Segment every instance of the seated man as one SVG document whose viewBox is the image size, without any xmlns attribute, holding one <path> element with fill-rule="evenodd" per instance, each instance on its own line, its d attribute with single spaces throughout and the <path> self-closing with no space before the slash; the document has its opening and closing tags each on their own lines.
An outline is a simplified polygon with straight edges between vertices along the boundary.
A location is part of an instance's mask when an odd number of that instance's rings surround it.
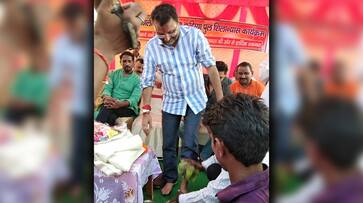
<svg viewBox="0 0 363 203">
<path fill-rule="evenodd" d="M 133 72 L 134 64 L 134 56 L 131 52 L 125 51 L 120 56 L 120 62 L 123 68 L 109 73 L 108 84 L 105 85 L 104 90 L 102 95 L 103 103 L 100 110 L 96 120 L 103 123 L 107 123 L 112 126 L 115 125 L 115 122 L 118 117 L 135 117 L 139 114 L 139 110 L 138 103 L 140 99 L 141 95 L 141 91 L 140 82 L 139 76 Z"/>
<path fill-rule="evenodd" d="M 216 66 L 218 70 L 221 82 L 223 95 L 226 96 L 231 94 L 230 87 L 231 83 L 232 85 L 232 80 L 225 76 L 228 70 L 228 67 L 226 63 L 222 61 L 216 61 Z M 206 107 L 206 109 L 210 108 L 215 102 L 216 104 L 216 95 L 214 90 L 209 79 L 208 75 L 204 75 L 204 77 L 206 92 L 208 99 Z M 200 157 L 203 161 L 204 160 L 208 159 L 213 153 L 211 146 L 211 142 L 209 139 L 200 152 Z M 204 126 L 202 124 L 200 127 L 200 134 L 205 135 L 207 139 L 208 138 L 206 134 L 207 134 Z"/>
<path fill-rule="evenodd" d="M 198 191 L 185 194 L 179 194 L 174 202 L 189 202 L 187 203 L 199 202 L 268 202 L 269 198 L 269 173 L 266 165 L 262 163 L 269 147 L 269 118 L 268 109 L 259 98 L 241 94 L 225 96 L 221 101 L 204 113 L 203 123 L 207 128 L 209 135 L 212 141 L 212 148 L 215 154 L 201 164 L 207 171 L 208 179 L 211 175 L 211 164 L 217 162 L 222 166 L 222 170 L 213 175 L 220 173 L 215 180 L 210 181 L 206 187 Z"/>
<path fill-rule="evenodd" d="M 332 96 L 343 97 L 349 99 L 353 99 L 357 97 L 358 92 L 359 88 L 357 80 L 356 82 L 353 78 L 350 78 L 349 71 L 350 71 L 346 65 L 339 61 L 338 61 L 333 64 L 333 68 L 331 76 L 332 77 L 328 79 L 324 85 L 324 90 L 326 95 Z"/>
<path fill-rule="evenodd" d="M 241 93 L 248 94 L 248 95 L 260 97 L 261 96 L 264 89 L 264 85 L 260 82 L 254 79 L 252 79 L 253 73 L 252 67 L 250 63 L 246 62 L 241 62 L 243 63 L 238 64 L 235 74 L 236 81 L 230 86 L 231 92 L 234 94 Z"/>
<path fill-rule="evenodd" d="M 136 74 L 140 76 L 141 77 L 142 75 L 144 62 L 143 58 L 137 58 L 135 62 L 135 70 Z"/>
<path fill-rule="evenodd" d="M 28 118 L 41 118 L 45 115 L 49 98 L 49 87 L 47 77 L 47 72 L 49 59 L 48 58 L 48 53 L 43 45 L 38 45 L 33 48 L 31 55 L 30 61 L 29 68 L 25 68 L 17 73 L 14 82 L 11 87 L 10 100 L 8 105 L 5 111 L 5 120 L 10 123 L 17 124 L 21 124 Z"/>
<path fill-rule="evenodd" d="M 219 163 L 229 174 L 231 185 L 227 187 L 216 195 L 220 202 L 268 202 L 269 198 L 269 171 L 266 165 L 261 163 L 268 150 L 269 146 L 269 114 L 268 109 L 261 99 L 243 94 L 225 96 L 224 98 L 205 113 L 202 122 L 207 127 L 208 133 L 212 141 L 212 148 Z"/>
<path fill-rule="evenodd" d="M 228 70 L 228 67 L 226 63 L 222 61 L 216 61 L 216 66 L 218 70 L 219 76 L 220 77 L 223 94 L 224 96 L 229 95 L 231 94 L 230 89 L 230 85 L 232 84 L 232 80 L 225 76 Z M 207 74 L 205 74 L 204 77 L 205 84 L 207 97 L 208 97 L 207 106 L 206 108 L 208 108 L 213 104 L 216 102 L 216 95 L 211 83 L 211 82 Z"/>
<path fill-rule="evenodd" d="M 227 86 L 229 87 L 233 82 L 230 78 L 226 77 L 226 75 L 228 71 L 228 65 L 223 61 L 216 61 L 216 66 L 218 70 L 219 75 L 221 80 L 222 87 Z"/>
<path fill-rule="evenodd" d="M 362 202 L 363 198 L 363 174 L 357 163 L 363 151 L 363 140 L 362 113 L 353 101 L 342 98 L 329 96 L 323 98 L 315 104 L 302 109 L 298 119 L 298 124 L 304 143 L 304 150 L 312 166 L 317 172 L 318 176 L 322 178 L 322 183 L 313 191 L 320 190 L 308 202 L 324 203 L 333 202 Z"/>
</svg>

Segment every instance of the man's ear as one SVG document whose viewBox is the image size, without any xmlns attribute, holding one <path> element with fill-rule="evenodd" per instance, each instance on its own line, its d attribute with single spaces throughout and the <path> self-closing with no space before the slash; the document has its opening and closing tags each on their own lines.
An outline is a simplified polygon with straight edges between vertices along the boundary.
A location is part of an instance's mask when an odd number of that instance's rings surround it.
<svg viewBox="0 0 363 203">
<path fill-rule="evenodd" d="M 224 157 L 226 152 L 225 150 L 225 146 L 223 141 L 218 138 L 214 138 L 214 145 L 216 156 L 220 157 L 218 158 L 222 158 Z"/>
<path fill-rule="evenodd" d="M 323 165 L 321 164 L 325 163 L 326 158 L 320 151 L 318 146 L 312 141 L 308 139 L 305 144 L 305 153 L 309 156 L 311 163 L 316 167 L 320 167 L 316 165 Z"/>
</svg>

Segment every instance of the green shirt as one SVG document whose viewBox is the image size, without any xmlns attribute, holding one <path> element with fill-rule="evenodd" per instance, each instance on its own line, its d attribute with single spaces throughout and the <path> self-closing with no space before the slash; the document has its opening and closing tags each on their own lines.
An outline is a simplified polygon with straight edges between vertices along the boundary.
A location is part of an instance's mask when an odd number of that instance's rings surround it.
<svg viewBox="0 0 363 203">
<path fill-rule="evenodd" d="M 19 72 L 16 76 L 15 80 L 11 87 L 11 96 L 17 99 L 25 101 L 33 104 L 41 110 L 44 111 L 47 106 L 48 101 L 50 92 L 46 73 L 42 72 L 37 72 L 30 69 L 24 69 Z"/>
<path fill-rule="evenodd" d="M 113 98 L 124 101 L 128 101 L 130 105 L 127 107 L 134 111 L 137 115 L 139 114 L 139 110 L 138 103 L 141 97 L 141 89 L 140 80 L 139 76 L 135 73 L 133 73 L 125 77 L 123 69 L 119 69 L 110 73 L 108 77 L 108 84 L 106 84 L 104 88 L 103 95 L 111 96 Z"/>
</svg>

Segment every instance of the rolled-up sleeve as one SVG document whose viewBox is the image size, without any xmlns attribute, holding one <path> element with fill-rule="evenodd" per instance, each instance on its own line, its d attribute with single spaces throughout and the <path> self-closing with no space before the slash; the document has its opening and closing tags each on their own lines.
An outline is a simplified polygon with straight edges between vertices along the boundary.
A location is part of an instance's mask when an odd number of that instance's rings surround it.
<svg viewBox="0 0 363 203">
<path fill-rule="evenodd" d="M 144 62 L 144 70 L 142 76 L 141 85 L 142 89 L 149 87 L 153 87 L 154 86 L 156 67 L 155 60 L 153 59 L 152 52 L 151 44 L 148 44 L 145 51 Z"/>
<path fill-rule="evenodd" d="M 216 65 L 215 63 L 215 59 L 212 53 L 209 43 L 203 33 L 199 30 L 197 30 L 197 52 L 197 58 L 198 62 L 202 64 L 202 66 L 207 68 Z"/>
<path fill-rule="evenodd" d="M 60 42 L 56 43 L 56 44 L 51 57 L 51 67 L 48 78 L 50 86 L 52 90 L 59 87 L 59 86 L 64 78 L 64 73 L 68 71 L 68 70 L 65 69 L 69 68 L 63 64 L 64 62 L 63 53 L 60 51 L 63 50 L 62 44 Z"/>
</svg>

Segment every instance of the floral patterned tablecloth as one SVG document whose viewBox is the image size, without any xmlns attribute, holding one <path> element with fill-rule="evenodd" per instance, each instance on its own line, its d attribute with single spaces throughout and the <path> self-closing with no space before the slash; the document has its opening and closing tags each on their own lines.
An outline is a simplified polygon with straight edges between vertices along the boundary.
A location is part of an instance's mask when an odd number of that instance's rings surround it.
<svg viewBox="0 0 363 203">
<path fill-rule="evenodd" d="M 142 187 L 147 183 L 149 175 L 155 178 L 162 172 L 155 153 L 151 149 L 147 149 L 134 163 L 131 168 L 129 172 L 123 174 L 118 176 L 107 176 L 100 171 L 96 168 L 94 168 L 94 201 L 97 203 L 103 203 L 107 202 L 114 203 L 143 203 L 143 194 Z"/>
</svg>

